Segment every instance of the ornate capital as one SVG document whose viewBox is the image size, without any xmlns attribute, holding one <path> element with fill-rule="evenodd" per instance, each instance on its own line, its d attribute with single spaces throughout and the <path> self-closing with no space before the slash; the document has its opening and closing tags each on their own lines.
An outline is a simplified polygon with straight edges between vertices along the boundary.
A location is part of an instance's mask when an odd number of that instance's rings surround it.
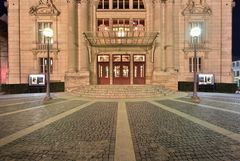
<svg viewBox="0 0 240 161">
<path fill-rule="evenodd" d="M 60 13 L 57 9 L 55 5 L 53 4 L 52 0 L 39 0 L 39 4 L 35 6 L 32 6 L 29 11 L 29 14 L 32 15 L 38 16 L 38 15 L 42 16 L 46 16 L 53 15 L 58 16 Z"/>
<path fill-rule="evenodd" d="M 212 13 L 212 11 L 208 4 L 207 5 L 206 0 L 189 0 L 186 7 L 182 12 L 182 15 L 191 15 L 198 14 L 211 15 Z"/>
</svg>

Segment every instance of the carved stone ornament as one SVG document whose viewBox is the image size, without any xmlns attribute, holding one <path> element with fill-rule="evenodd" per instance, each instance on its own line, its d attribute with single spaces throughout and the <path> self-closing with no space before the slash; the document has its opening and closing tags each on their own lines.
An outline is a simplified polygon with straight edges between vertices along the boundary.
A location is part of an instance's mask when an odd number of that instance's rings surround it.
<svg viewBox="0 0 240 161">
<path fill-rule="evenodd" d="M 186 7 L 182 12 L 182 15 L 191 15 L 198 14 L 211 15 L 212 13 L 212 11 L 208 4 L 207 5 L 206 0 L 189 0 Z"/>
<path fill-rule="evenodd" d="M 31 7 L 29 13 L 31 14 L 29 15 L 42 16 L 49 16 L 53 15 L 58 16 L 60 13 L 57 9 L 55 5 L 53 4 L 52 0 L 39 0 L 39 4 L 35 6 L 33 6 Z"/>
</svg>

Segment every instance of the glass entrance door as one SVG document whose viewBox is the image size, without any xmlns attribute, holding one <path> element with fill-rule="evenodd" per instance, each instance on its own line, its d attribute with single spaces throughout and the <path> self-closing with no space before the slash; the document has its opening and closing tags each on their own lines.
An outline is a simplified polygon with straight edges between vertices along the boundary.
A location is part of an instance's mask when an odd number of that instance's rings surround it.
<svg viewBox="0 0 240 161">
<path fill-rule="evenodd" d="M 97 62 L 97 69 L 98 75 L 97 80 L 98 84 L 110 84 L 110 77 L 109 72 L 110 74 L 109 67 L 109 55 L 98 55 Z"/>
<path fill-rule="evenodd" d="M 113 55 L 113 84 L 130 84 L 130 55 Z"/>
<path fill-rule="evenodd" d="M 134 55 L 133 70 L 133 83 L 136 84 L 145 84 L 145 55 Z"/>
</svg>

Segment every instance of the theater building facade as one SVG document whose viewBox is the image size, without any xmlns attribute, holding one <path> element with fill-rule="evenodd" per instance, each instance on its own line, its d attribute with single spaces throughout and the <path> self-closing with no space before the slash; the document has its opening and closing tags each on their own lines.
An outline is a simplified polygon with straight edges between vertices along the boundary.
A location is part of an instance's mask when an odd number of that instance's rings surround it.
<svg viewBox="0 0 240 161">
<path fill-rule="evenodd" d="M 20 0 L 8 0 L 9 21 L 9 46 L 7 84 L 17 84 L 28 83 L 28 78 L 29 74 L 38 74 L 46 72 L 47 52 L 48 39 L 42 33 L 44 28 L 48 27 L 53 29 L 54 34 L 50 41 L 50 66 L 51 82 L 64 82 L 66 90 L 70 90 L 79 86 L 86 85 L 149 85 L 154 84 L 177 90 L 178 82 L 182 81 L 193 82 L 193 72 L 194 40 L 190 35 L 190 29 L 196 26 L 201 28 L 201 35 L 196 39 L 197 47 L 197 73 L 214 74 L 215 82 L 222 83 L 232 83 L 233 79 L 231 70 L 232 18 L 232 0 Z"/>
</svg>

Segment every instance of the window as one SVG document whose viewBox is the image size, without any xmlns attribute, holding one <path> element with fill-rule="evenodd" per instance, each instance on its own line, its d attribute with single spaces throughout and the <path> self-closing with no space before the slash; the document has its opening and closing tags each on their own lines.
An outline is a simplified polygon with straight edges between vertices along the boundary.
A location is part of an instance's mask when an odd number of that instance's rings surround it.
<svg viewBox="0 0 240 161">
<path fill-rule="evenodd" d="M 98 26 L 98 31 L 108 31 L 109 29 L 109 19 L 99 19 L 97 20 Z"/>
<path fill-rule="evenodd" d="M 129 0 L 112 0 L 112 5 L 113 9 L 129 9 Z"/>
<path fill-rule="evenodd" d="M 38 22 L 38 43 L 41 44 L 47 44 L 48 42 L 48 38 L 46 38 L 43 34 L 44 27 L 45 28 L 54 28 L 52 26 L 52 22 Z M 50 42 L 53 43 L 53 38 L 50 38 Z"/>
<path fill-rule="evenodd" d="M 144 9 L 144 7 L 143 0 L 133 0 L 133 9 Z"/>
<path fill-rule="evenodd" d="M 236 71 L 236 77 L 239 77 L 240 75 L 240 71 Z"/>
<path fill-rule="evenodd" d="M 239 67 L 239 62 L 236 62 L 236 67 Z"/>
<path fill-rule="evenodd" d="M 190 30 L 195 27 L 199 27 L 203 32 L 203 28 L 204 24 L 203 22 L 190 22 L 189 26 L 190 24 L 189 30 L 190 28 Z M 203 43 L 203 35 L 201 32 L 201 35 L 196 38 L 196 43 L 199 45 Z M 195 38 L 190 36 L 190 43 L 193 44 L 194 44 L 194 43 L 195 39 L 194 41 Z"/>
<path fill-rule="evenodd" d="M 194 70 L 194 58 L 192 57 L 190 58 L 189 59 L 189 72 L 193 72 Z M 197 57 L 197 72 L 201 72 L 202 64 L 202 62 L 201 57 Z"/>
<path fill-rule="evenodd" d="M 145 24 L 145 20 L 143 19 L 133 19 L 133 23 L 132 21 L 133 27 L 133 31 L 138 31 L 136 30 L 141 31 L 146 30 L 144 28 Z"/>
<path fill-rule="evenodd" d="M 98 7 L 98 9 L 109 9 L 109 0 L 99 0 Z"/>
<path fill-rule="evenodd" d="M 130 28 L 129 19 L 113 19 L 113 26 L 112 30 L 115 32 L 120 32 L 118 33 L 130 31 Z"/>
<path fill-rule="evenodd" d="M 40 69 L 40 73 L 46 73 L 47 71 L 47 58 L 40 58 L 39 61 Z M 53 73 L 53 60 L 54 59 L 50 58 L 50 73 Z"/>
<path fill-rule="evenodd" d="M 235 67 L 235 63 L 233 61 L 232 66 Z"/>
</svg>

